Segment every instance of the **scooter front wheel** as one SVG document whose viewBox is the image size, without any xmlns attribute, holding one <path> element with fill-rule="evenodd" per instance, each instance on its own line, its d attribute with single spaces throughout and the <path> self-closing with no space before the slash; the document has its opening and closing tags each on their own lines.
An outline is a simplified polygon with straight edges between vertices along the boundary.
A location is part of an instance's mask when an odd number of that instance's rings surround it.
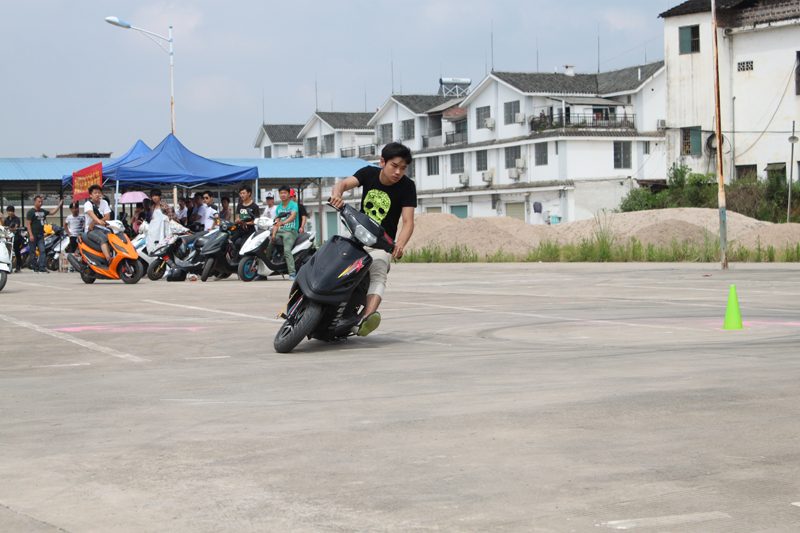
<svg viewBox="0 0 800 533">
<path fill-rule="evenodd" d="M 257 271 L 257 267 L 256 258 L 252 256 L 249 256 L 242 259 L 238 267 L 238 275 L 241 280 L 247 282 L 253 281 L 258 275 Z"/>
<path fill-rule="evenodd" d="M 6 284 L 7 280 L 7 272 L 3 271 L 0 271 L 0 291 L 2 291 L 2 290 Z"/>
<path fill-rule="evenodd" d="M 163 260 L 159 258 L 155 258 L 148 266 L 147 271 L 147 275 L 150 280 L 155 281 L 159 280 L 165 275 L 167 263 Z"/>
<path fill-rule="evenodd" d="M 277 353 L 287 353 L 291 351 L 307 336 L 314 330 L 321 320 L 323 309 L 321 304 L 316 302 L 310 301 L 304 298 L 294 311 L 284 323 L 278 332 L 274 340 L 274 348 Z"/>
<path fill-rule="evenodd" d="M 138 260 L 124 259 L 126 260 L 121 261 L 118 267 L 117 272 L 122 281 L 127 284 L 135 284 L 140 280 L 143 274 L 143 268 L 141 264 Z"/>
<path fill-rule="evenodd" d="M 206 259 L 201 276 L 201 281 L 207 281 L 213 270 L 215 260 L 212 256 Z"/>
<path fill-rule="evenodd" d="M 85 272 L 87 271 L 81 271 L 80 274 L 81 280 L 86 284 L 93 284 L 96 279 L 95 277 L 90 275 Z M 86 268 L 89 269 L 88 265 Z"/>
</svg>

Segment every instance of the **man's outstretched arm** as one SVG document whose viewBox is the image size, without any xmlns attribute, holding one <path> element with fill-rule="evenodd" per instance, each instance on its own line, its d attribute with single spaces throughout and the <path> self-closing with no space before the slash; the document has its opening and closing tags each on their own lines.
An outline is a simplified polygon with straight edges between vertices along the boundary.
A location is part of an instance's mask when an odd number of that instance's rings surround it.
<svg viewBox="0 0 800 533">
<path fill-rule="evenodd" d="M 360 186 L 361 185 L 359 181 L 356 177 L 352 176 L 338 182 L 334 185 L 331 197 L 331 203 L 335 208 L 340 208 L 344 205 L 344 201 L 342 199 L 342 195 L 347 191 Z"/>
</svg>

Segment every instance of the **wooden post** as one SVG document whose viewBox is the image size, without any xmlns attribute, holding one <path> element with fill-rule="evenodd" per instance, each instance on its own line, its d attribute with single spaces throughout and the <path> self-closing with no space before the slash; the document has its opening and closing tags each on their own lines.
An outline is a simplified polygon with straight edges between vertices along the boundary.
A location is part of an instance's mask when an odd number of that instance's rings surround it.
<svg viewBox="0 0 800 533">
<path fill-rule="evenodd" d="M 726 204 L 723 165 L 723 142 L 720 111 L 721 107 L 720 102 L 720 91 L 718 45 L 717 26 L 716 0 L 711 0 L 712 16 L 712 25 L 713 39 L 712 44 L 714 67 L 715 124 L 715 129 L 717 149 L 716 152 L 718 179 L 718 196 L 720 223 L 720 241 L 722 252 L 722 258 L 721 265 L 722 269 L 728 269 L 728 248 L 727 237 Z"/>
</svg>

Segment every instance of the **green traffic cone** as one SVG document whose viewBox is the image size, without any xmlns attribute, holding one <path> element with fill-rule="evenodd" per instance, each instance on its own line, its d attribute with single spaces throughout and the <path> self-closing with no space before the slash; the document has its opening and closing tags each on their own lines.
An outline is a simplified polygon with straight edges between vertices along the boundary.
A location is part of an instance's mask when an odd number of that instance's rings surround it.
<svg viewBox="0 0 800 533">
<path fill-rule="evenodd" d="M 742 322 L 736 289 L 734 285 L 731 285 L 730 289 L 725 318 L 724 323 L 723 330 L 744 330 Z"/>
</svg>

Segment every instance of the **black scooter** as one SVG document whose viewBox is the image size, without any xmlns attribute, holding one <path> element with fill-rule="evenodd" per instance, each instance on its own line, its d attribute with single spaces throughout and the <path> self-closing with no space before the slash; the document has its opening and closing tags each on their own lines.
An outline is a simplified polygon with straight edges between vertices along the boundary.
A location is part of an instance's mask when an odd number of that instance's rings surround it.
<svg viewBox="0 0 800 533">
<path fill-rule="evenodd" d="M 239 257 L 236 241 L 241 235 L 242 230 L 239 225 L 229 221 L 217 219 L 216 223 L 219 229 L 208 241 L 203 247 L 200 253 L 204 261 L 201 277 L 201 281 L 205 282 L 214 273 L 217 278 L 226 278 L 238 271 Z"/>
<path fill-rule="evenodd" d="M 279 317 L 286 320 L 274 338 L 274 349 L 280 353 L 291 352 L 305 337 L 328 341 L 355 335 L 353 329 L 361 320 L 366 304 L 366 297 L 370 282 L 369 269 L 372 259 L 364 247 L 369 246 L 392 252 L 395 244 L 381 226 L 370 217 L 346 205 L 337 210 L 342 221 L 353 237 L 334 236 L 328 240 L 299 272 L 290 291 L 290 298 Z"/>
<path fill-rule="evenodd" d="M 150 280 L 157 281 L 163 277 L 168 267 L 173 268 L 181 268 L 191 274 L 201 274 L 206 260 L 201 253 L 203 247 L 211 237 L 208 231 L 202 231 L 194 234 L 175 235 L 168 238 L 169 242 L 155 249 L 151 255 L 154 260 L 148 265 L 147 275 Z"/>
</svg>

